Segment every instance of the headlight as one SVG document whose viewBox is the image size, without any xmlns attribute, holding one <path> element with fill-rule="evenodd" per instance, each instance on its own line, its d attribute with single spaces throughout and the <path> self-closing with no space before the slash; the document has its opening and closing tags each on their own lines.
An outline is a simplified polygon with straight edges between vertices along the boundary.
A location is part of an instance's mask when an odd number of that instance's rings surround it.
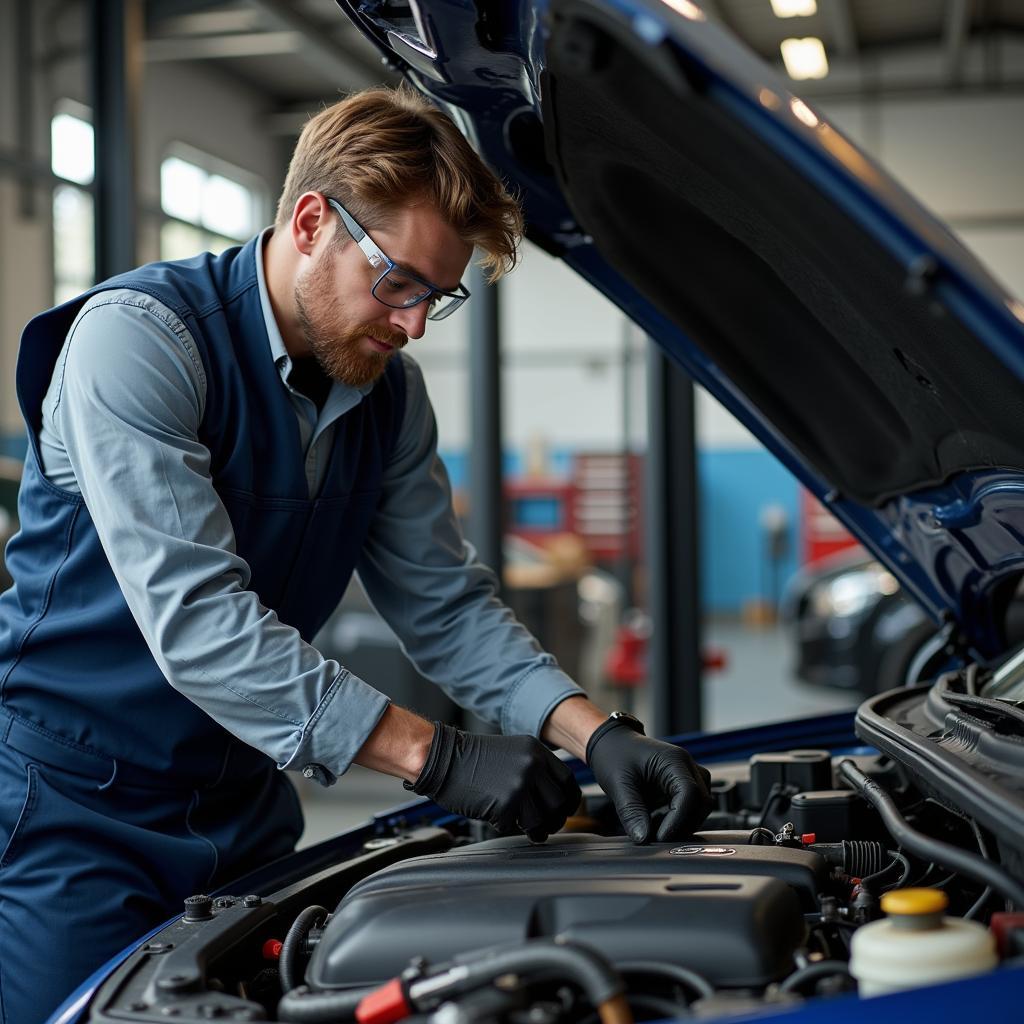
<svg viewBox="0 0 1024 1024">
<path fill-rule="evenodd" d="M 843 617 L 857 615 L 882 596 L 891 595 L 899 589 L 899 584 L 893 575 L 876 562 L 864 568 L 847 572 L 815 588 L 812 598 L 812 607 L 816 615 L 823 617 L 839 616 Z"/>
</svg>

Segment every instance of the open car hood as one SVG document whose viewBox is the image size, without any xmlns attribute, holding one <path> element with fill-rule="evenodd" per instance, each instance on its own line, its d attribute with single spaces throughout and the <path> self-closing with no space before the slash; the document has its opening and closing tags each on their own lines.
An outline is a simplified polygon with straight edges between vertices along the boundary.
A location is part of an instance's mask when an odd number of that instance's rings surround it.
<svg viewBox="0 0 1024 1024">
<path fill-rule="evenodd" d="M 529 237 L 599 288 L 753 432 L 896 576 L 937 622 L 951 623 L 962 652 L 985 661 L 1006 649 L 1002 612 L 1024 569 L 1024 421 L 1017 409 L 1024 366 L 1024 304 L 1010 296 L 945 228 L 817 111 L 789 91 L 789 84 L 687 0 L 550 0 L 549 4 L 450 0 L 429 3 L 337 0 L 348 15 L 409 81 L 453 116 L 489 163 L 524 197 Z"/>
</svg>

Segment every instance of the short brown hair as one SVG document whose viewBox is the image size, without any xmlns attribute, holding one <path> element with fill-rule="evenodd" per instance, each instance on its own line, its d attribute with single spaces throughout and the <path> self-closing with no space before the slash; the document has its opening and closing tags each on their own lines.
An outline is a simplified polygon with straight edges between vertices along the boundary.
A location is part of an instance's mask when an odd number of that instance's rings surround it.
<svg viewBox="0 0 1024 1024">
<path fill-rule="evenodd" d="M 277 208 L 276 226 L 287 225 L 299 196 L 313 190 L 340 200 L 369 230 L 398 205 L 425 196 L 460 237 L 485 253 L 481 263 L 493 281 L 514 267 L 523 226 L 519 205 L 479 157 L 449 117 L 409 88 L 392 89 L 383 87 L 357 92 L 321 111 L 305 124 L 295 149 Z"/>
</svg>

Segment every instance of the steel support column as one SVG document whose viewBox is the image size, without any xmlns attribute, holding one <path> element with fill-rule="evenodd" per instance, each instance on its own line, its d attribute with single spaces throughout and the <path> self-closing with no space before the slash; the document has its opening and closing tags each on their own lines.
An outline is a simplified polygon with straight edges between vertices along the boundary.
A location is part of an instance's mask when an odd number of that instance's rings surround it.
<svg viewBox="0 0 1024 1024">
<path fill-rule="evenodd" d="M 469 288 L 472 294 L 470 302 L 469 376 L 470 404 L 469 516 L 467 533 L 481 560 L 495 571 L 501 589 L 503 574 L 503 541 L 504 525 L 502 476 L 501 355 L 499 285 L 488 285 L 482 271 L 474 265 L 471 271 Z M 475 732 L 494 733 L 496 728 L 464 710 L 462 714 L 462 726 Z"/>
<path fill-rule="evenodd" d="M 694 385 L 690 378 L 651 341 L 648 347 L 648 447 L 645 477 L 646 535 L 646 563 L 653 630 L 650 642 L 649 681 L 651 702 L 650 731 L 655 735 L 670 735 L 702 728 L 702 674 Z"/>
<path fill-rule="evenodd" d="M 36 193 L 38 186 L 29 169 L 34 159 L 33 131 L 36 114 L 36 94 L 34 70 L 34 26 L 35 8 L 27 3 L 18 3 L 14 10 L 16 43 L 13 69 L 14 79 L 8 86 L 15 90 L 21 89 L 19 101 L 16 105 L 16 130 L 17 148 L 20 167 L 19 178 L 19 215 L 27 219 L 36 216 Z"/>
<path fill-rule="evenodd" d="M 130 269 L 136 265 L 137 196 L 135 161 L 136 120 L 141 84 L 142 9 L 140 0 L 91 0 L 93 117 L 95 133 L 95 259 L 97 281 Z"/>
<path fill-rule="evenodd" d="M 470 324 L 470 497 L 468 534 L 482 561 L 493 569 L 501 582 L 503 569 L 502 432 L 500 360 L 499 285 L 488 285 L 481 270 L 474 266 L 471 277 Z"/>
</svg>

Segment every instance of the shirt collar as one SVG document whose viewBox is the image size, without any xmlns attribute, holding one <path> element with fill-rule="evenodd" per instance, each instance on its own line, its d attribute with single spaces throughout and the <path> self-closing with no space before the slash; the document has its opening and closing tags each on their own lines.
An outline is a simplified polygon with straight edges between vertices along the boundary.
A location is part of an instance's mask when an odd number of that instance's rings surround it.
<svg viewBox="0 0 1024 1024">
<path fill-rule="evenodd" d="M 292 368 L 292 359 L 288 353 L 274 315 L 265 278 L 263 250 L 273 231 L 273 226 L 269 226 L 260 233 L 256 254 L 256 267 L 259 295 L 272 359 L 279 372 L 281 379 L 286 382 Z M 332 385 L 328 400 L 331 405 L 339 404 L 349 404 L 344 399 L 356 399 L 367 396 L 374 387 L 375 381 L 361 388 L 355 388 L 335 380 Z"/>
</svg>

